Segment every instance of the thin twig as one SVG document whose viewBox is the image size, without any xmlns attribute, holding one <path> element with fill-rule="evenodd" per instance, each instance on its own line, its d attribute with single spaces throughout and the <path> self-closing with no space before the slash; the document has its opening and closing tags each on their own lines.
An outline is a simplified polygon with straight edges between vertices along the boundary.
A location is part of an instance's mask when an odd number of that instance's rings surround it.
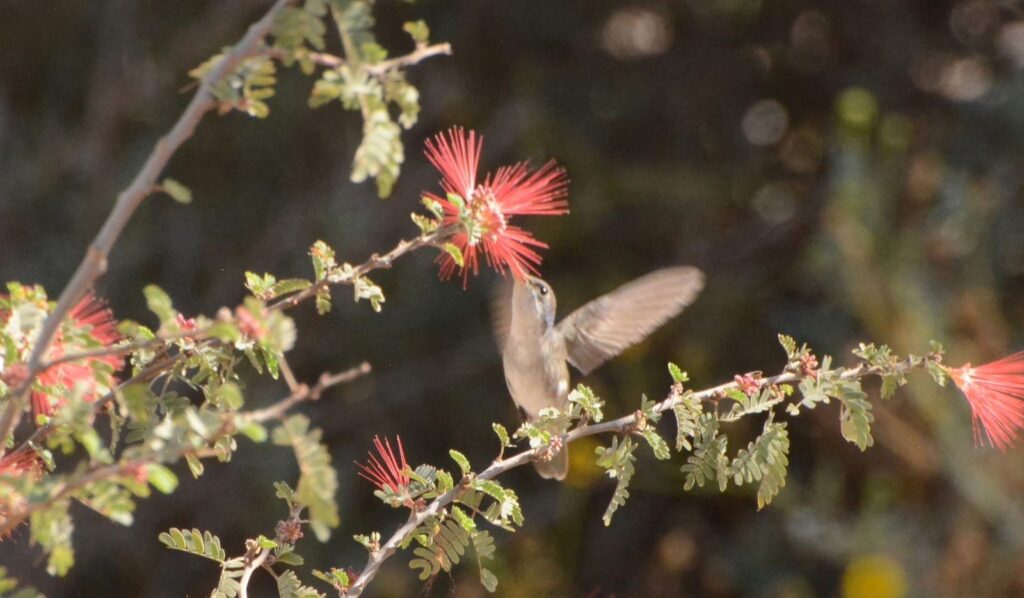
<svg viewBox="0 0 1024 598">
<path fill-rule="evenodd" d="M 366 565 L 344 595 L 348 598 L 359 597 L 373 579 L 384 562 L 395 553 L 406 537 L 427 520 L 455 501 L 465 488 L 457 487 L 430 502 L 425 508 L 414 512 L 406 523 L 399 527 L 379 549 L 370 554 Z M 625 434 L 635 432 L 638 422 L 635 413 L 606 422 L 581 426 L 569 431 L 563 438 L 563 447 L 582 438 L 610 432 Z M 489 480 L 541 457 L 548 447 L 539 446 L 521 452 L 511 457 L 498 460 L 477 475 L 476 479 Z M 691 398 L 703 401 L 722 397 L 726 391 L 740 387 L 735 381 L 688 394 Z M 653 408 L 658 412 L 665 412 L 677 406 L 684 396 L 678 387 L 673 387 L 668 396 Z M 853 379 L 880 373 L 880 368 L 862 365 L 842 371 L 840 379 Z M 786 372 L 759 381 L 761 386 L 800 381 L 803 376 L 797 373 Z M 895 371 L 906 372 L 916 367 L 909 359 L 895 366 Z"/>
<path fill-rule="evenodd" d="M 298 382 L 284 354 L 283 353 L 278 356 L 278 363 L 280 371 L 288 387 L 292 394 L 296 394 L 302 391 Z"/>
<path fill-rule="evenodd" d="M 253 572 L 262 565 L 271 553 L 271 549 L 265 548 L 260 551 L 256 557 L 246 564 L 243 574 L 239 582 L 240 586 L 239 594 L 240 598 L 248 598 L 247 587 Z"/>
<path fill-rule="evenodd" d="M 99 357 L 129 353 L 145 349 L 159 347 L 171 342 L 185 338 L 190 338 L 194 340 L 204 340 L 206 331 L 190 331 L 158 336 L 152 339 L 123 343 L 113 346 L 65 354 L 58 358 L 43 362 L 40 366 L 40 373 L 44 372 L 50 368 L 60 364 Z"/>
<path fill-rule="evenodd" d="M 418 46 L 416 50 L 406 55 L 383 61 L 370 65 L 364 65 L 365 70 L 372 74 L 379 76 L 395 69 L 414 65 L 428 58 L 441 55 L 452 55 L 452 50 L 449 43 L 441 43 L 428 46 Z"/>
<path fill-rule="evenodd" d="M 352 381 L 373 371 L 369 362 L 364 362 L 359 365 L 343 372 L 336 374 L 323 374 L 313 387 L 307 387 L 300 385 L 298 391 L 269 407 L 244 414 L 239 414 L 241 421 L 262 422 L 279 418 L 297 404 L 306 401 L 313 401 L 318 400 L 324 391 L 334 386 Z"/>
<path fill-rule="evenodd" d="M 46 319 L 38 336 L 28 363 L 29 374 L 21 386 L 12 393 L 0 419 L 0 457 L 4 454 L 5 441 L 20 420 L 33 379 L 41 371 L 40 367 L 51 340 L 66 316 L 73 307 L 106 271 L 108 255 L 127 223 L 144 199 L 150 195 L 157 184 L 157 179 L 179 147 L 192 135 L 203 116 L 217 105 L 212 93 L 212 87 L 244 60 L 260 51 L 261 42 L 271 29 L 275 15 L 296 0 L 277 0 L 262 18 L 250 26 L 243 38 L 204 76 L 199 87 L 186 108 L 170 131 L 159 139 L 143 166 L 127 188 L 120 193 L 112 210 L 98 233 L 89 246 L 85 256 L 61 294 L 54 310 Z"/>
<path fill-rule="evenodd" d="M 452 55 L 450 43 L 441 43 L 433 45 L 417 47 L 414 51 L 406 55 L 386 60 L 373 64 L 363 64 L 363 68 L 368 72 L 379 77 L 392 70 L 415 65 L 424 60 L 435 56 L 446 55 Z M 346 64 L 346 60 L 340 56 L 323 52 L 307 52 L 301 56 L 308 59 L 314 63 L 329 68 L 336 68 Z M 269 55 L 278 59 L 284 59 L 288 54 L 285 50 L 277 48 L 269 49 Z"/>
<path fill-rule="evenodd" d="M 453 232 L 451 228 L 445 227 L 409 240 L 402 240 L 392 249 L 383 255 L 375 253 L 362 263 L 354 267 L 350 276 L 335 279 L 330 276 L 295 294 L 283 297 L 266 307 L 272 310 L 282 310 L 290 308 L 316 296 L 317 292 L 324 288 L 339 284 L 352 284 L 357 278 L 377 269 L 389 269 L 395 260 L 410 252 L 429 246 L 434 246 Z"/>
</svg>

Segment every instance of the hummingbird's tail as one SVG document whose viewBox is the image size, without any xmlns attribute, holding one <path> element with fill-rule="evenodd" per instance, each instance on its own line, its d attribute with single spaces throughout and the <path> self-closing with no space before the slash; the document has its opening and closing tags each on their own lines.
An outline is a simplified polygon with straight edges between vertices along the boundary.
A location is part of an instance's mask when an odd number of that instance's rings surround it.
<svg viewBox="0 0 1024 598">
<path fill-rule="evenodd" d="M 568 447 L 564 447 L 552 456 L 551 461 L 534 461 L 534 467 L 542 478 L 548 479 L 563 480 L 567 474 L 569 465 L 568 456 Z"/>
</svg>

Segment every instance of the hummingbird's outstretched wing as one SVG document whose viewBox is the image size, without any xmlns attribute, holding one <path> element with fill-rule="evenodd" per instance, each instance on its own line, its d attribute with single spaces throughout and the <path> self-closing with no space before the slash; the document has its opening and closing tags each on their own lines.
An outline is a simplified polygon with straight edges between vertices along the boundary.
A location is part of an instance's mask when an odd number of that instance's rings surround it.
<svg viewBox="0 0 1024 598">
<path fill-rule="evenodd" d="M 514 283 L 508 280 L 501 280 L 492 291 L 491 304 L 491 323 L 499 352 L 504 352 L 505 344 L 509 334 L 511 318 L 511 299 Z"/>
<path fill-rule="evenodd" d="M 585 375 L 625 349 L 639 342 L 691 303 L 703 287 L 703 274 L 699 269 L 687 266 L 667 268 L 653 272 L 630 282 L 609 293 L 586 304 L 558 323 L 557 330 L 565 339 L 569 362 Z"/>
</svg>

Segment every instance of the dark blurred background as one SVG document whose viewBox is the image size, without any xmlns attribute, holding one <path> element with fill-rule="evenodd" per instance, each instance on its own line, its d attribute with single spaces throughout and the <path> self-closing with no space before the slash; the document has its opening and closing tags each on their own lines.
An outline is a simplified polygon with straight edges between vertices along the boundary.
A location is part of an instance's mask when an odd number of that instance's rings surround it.
<svg viewBox="0 0 1024 598">
<path fill-rule="evenodd" d="M 192 187 L 196 201 L 187 207 L 156 195 L 143 204 L 115 249 L 99 289 L 120 316 L 151 322 L 140 290 L 147 282 L 162 285 L 189 316 L 240 303 L 244 270 L 308 276 L 307 248 L 323 238 L 353 263 L 416 233 L 407 216 L 439 178 L 421 156 L 422 139 L 457 123 L 485 133 L 484 170 L 524 158 L 559 160 L 572 176 L 570 217 L 526 222 L 551 248 L 542 267 L 566 311 L 657 266 L 692 262 L 707 271 L 708 287 L 694 306 L 643 344 L 588 377 L 614 417 L 636 409 L 642 393 L 661 398 L 668 390 L 667 360 L 682 364 L 698 387 L 716 384 L 747 370 L 775 371 L 784 364 L 775 333 L 786 332 L 845 363 L 857 341 L 888 343 L 899 351 L 924 353 L 931 338 L 947 344 L 950 363 L 980 363 L 1022 347 L 1024 275 L 1024 7 L 1016 1 L 791 0 L 382 2 L 376 7 L 378 37 L 396 55 L 412 49 L 400 23 L 425 18 L 436 41 L 451 41 L 455 56 L 431 60 L 409 70 L 423 97 L 421 122 L 405 136 L 408 160 L 391 200 L 347 180 L 361 121 L 335 104 L 312 111 L 305 106 L 312 80 L 283 70 L 269 120 L 209 116 L 165 173 Z M 892 402 L 877 403 L 876 446 L 864 454 L 841 438 L 834 404 L 792 421 L 791 474 L 778 501 L 759 514 L 749 490 L 683 492 L 679 458 L 662 464 L 642 450 L 630 501 L 607 529 L 600 520 L 612 486 L 592 464 L 594 443 L 573 446 L 573 471 L 563 485 L 542 481 L 528 468 L 506 477 L 525 503 L 526 527 L 514 535 L 501 533 L 496 571 L 502 596 L 1024 596 L 1024 461 L 1020 448 L 1005 454 L 972 448 L 969 410 L 960 396 L 917 373 Z M 187 71 L 241 35 L 270 1 L 6 1 L 0 10 L 0 279 L 42 283 L 56 297 L 121 189 L 187 103 Z M 411 462 L 447 463 L 446 448 L 457 447 L 482 468 L 497 452 L 490 422 L 517 425 L 487 323 L 491 275 L 461 286 L 438 281 L 432 255 L 421 251 L 373 277 L 388 294 L 383 314 L 349 302 L 341 288 L 332 314 L 318 319 L 310 305 L 295 311 L 300 340 L 290 360 L 304 381 L 369 359 L 375 373 L 302 409 L 321 427 L 339 471 L 342 526 L 327 545 L 308 538 L 298 547 L 311 567 L 362 566 L 366 555 L 350 535 L 395 529 L 403 517 L 379 503 L 353 469 L 375 434 L 401 434 Z M 283 511 L 271 483 L 297 477 L 289 450 L 243 441 L 231 465 L 212 464 L 197 482 L 180 466 L 180 491 L 141 503 L 135 525 L 125 529 L 77 507 L 77 564 L 65 580 L 52 580 L 24 534 L 0 545 L 0 563 L 53 596 L 200 596 L 216 584 L 217 566 L 164 548 L 155 535 L 170 526 L 209 528 L 240 554 L 243 538 L 270 532 Z M 390 560 L 370 595 L 481 595 L 474 567 L 460 569 L 424 590 L 402 554 Z M 248 404 L 265 404 L 286 393 L 282 385 L 250 377 Z M 751 421 L 729 429 L 734 451 L 761 426 Z M 273 593 L 265 575 L 252 591 Z"/>
</svg>

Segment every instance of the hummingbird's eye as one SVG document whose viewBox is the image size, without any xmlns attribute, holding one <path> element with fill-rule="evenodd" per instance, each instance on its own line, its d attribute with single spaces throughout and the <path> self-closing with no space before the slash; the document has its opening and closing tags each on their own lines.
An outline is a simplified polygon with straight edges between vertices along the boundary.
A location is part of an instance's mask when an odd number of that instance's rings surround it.
<svg viewBox="0 0 1024 598">
<path fill-rule="evenodd" d="M 549 290 L 550 289 L 546 286 L 548 285 L 541 284 L 540 286 L 539 284 L 539 290 L 541 294 L 542 295 L 546 296 L 548 294 Z"/>
</svg>

